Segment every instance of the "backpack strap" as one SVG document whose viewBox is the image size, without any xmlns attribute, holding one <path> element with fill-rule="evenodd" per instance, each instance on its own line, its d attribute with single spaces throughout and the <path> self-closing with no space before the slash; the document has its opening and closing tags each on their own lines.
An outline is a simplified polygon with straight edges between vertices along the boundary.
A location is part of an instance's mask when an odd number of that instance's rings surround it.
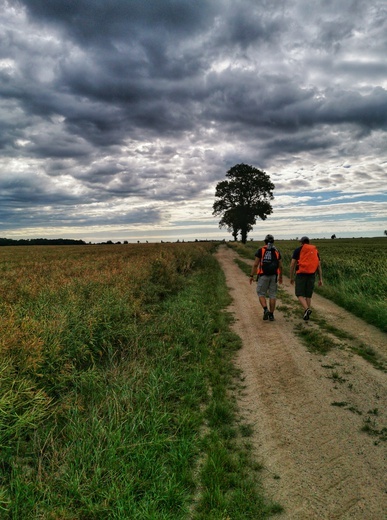
<svg viewBox="0 0 387 520">
<path fill-rule="evenodd" d="M 257 275 L 258 277 L 263 274 L 262 266 L 263 260 L 265 254 L 267 249 L 267 245 L 264 246 L 260 248 L 261 253 L 260 262 L 257 271 Z"/>
<path fill-rule="evenodd" d="M 276 282 L 278 281 L 279 267 L 280 254 L 279 252 L 273 244 L 272 249 L 273 250 L 278 262 L 278 265 L 276 273 Z"/>
</svg>

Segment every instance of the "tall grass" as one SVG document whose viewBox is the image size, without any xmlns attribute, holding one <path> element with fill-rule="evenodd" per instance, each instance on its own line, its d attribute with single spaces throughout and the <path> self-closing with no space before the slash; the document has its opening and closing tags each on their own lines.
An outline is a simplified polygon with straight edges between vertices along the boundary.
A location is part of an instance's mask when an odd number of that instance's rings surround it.
<svg viewBox="0 0 387 520">
<path fill-rule="evenodd" d="M 323 273 L 324 287 L 316 287 L 316 292 L 330 299 L 349 311 L 381 329 L 387 333 L 387 238 L 379 238 L 339 239 L 328 240 L 322 239 L 313 241 L 320 253 Z M 296 241 L 277 240 L 276 244 L 282 254 L 284 262 L 284 273 L 288 275 L 292 251 L 301 244 Z M 249 242 L 245 245 L 229 243 L 243 256 L 253 259 L 255 251 L 262 245 L 256 242 Z"/>
<path fill-rule="evenodd" d="M 232 356 L 239 343 L 228 330 L 228 319 L 223 310 L 228 300 L 223 274 L 211 254 L 212 244 L 146 244 L 129 246 L 5 247 L 0 250 L 1 294 L 0 385 L 0 518 L 20 520 L 37 519 L 146 519 L 221 518 L 225 511 L 239 510 L 233 518 L 264 518 L 276 509 L 260 496 L 257 476 L 247 462 L 239 463 L 247 451 L 237 442 L 236 409 L 227 392 L 236 375 L 232 367 Z M 213 459 L 220 460 L 233 459 L 232 471 L 218 466 L 226 477 L 216 481 L 216 494 L 211 486 L 209 467 L 214 467 Z"/>
</svg>

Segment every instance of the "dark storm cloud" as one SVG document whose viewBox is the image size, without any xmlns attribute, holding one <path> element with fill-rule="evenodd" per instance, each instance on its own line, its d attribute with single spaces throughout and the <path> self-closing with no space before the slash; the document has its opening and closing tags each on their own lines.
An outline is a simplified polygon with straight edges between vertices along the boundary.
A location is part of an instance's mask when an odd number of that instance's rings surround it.
<svg viewBox="0 0 387 520">
<path fill-rule="evenodd" d="M 384 125 L 386 121 L 386 90 L 378 88 L 366 95 L 341 89 L 324 90 L 324 101 L 317 87 L 305 88 L 287 70 L 284 74 L 259 71 L 259 67 L 246 71 L 235 65 L 220 72 L 211 72 L 214 56 L 240 58 L 239 50 L 263 43 L 266 47 L 286 21 L 278 15 L 272 18 L 254 3 L 244 2 L 231 6 L 226 2 L 139 2 L 115 1 L 107 3 L 85 1 L 73 2 L 24 0 L 30 16 L 39 23 L 45 21 L 57 27 L 78 46 L 80 52 L 61 56 L 57 66 L 55 79 L 44 92 L 40 82 L 20 90 L 20 97 L 28 112 L 46 116 L 57 113 L 64 115 L 69 132 L 79 134 L 99 146 L 119 144 L 125 135 L 132 132 L 137 135 L 139 127 L 158 133 L 174 133 L 192 129 L 200 122 L 214 117 L 218 123 L 229 122 L 293 131 L 301 126 L 349 122 L 374 126 Z M 321 28 L 322 47 L 340 37 L 340 41 L 354 29 L 349 20 Z M 80 103 L 79 98 L 87 99 L 87 103 Z M 223 17 L 218 25 L 216 15 Z"/>
<path fill-rule="evenodd" d="M 56 227 L 60 228 L 69 227 L 75 228 L 81 226 L 87 230 L 87 228 L 112 225 L 117 226 L 129 226 L 140 222 L 143 224 L 153 224 L 159 221 L 161 217 L 159 208 L 143 208 L 140 210 L 131 210 L 129 209 L 120 215 L 109 216 L 109 214 L 100 215 L 86 214 L 75 211 L 71 211 L 65 206 L 59 206 L 54 205 L 43 210 L 41 208 L 32 206 L 28 213 L 19 214 L 16 208 L 0 209 L 0 225 L 10 230 L 17 229 L 21 227 L 45 228 L 50 227 Z"/>
<path fill-rule="evenodd" d="M 11 203 L 44 207 L 55 203 L 65 208 L 81 204 L 83 213 L 75 211 L 69 221 L 83 225 L 91 217 L 84 208 L 98 202 L 118 207 L 108 218 L 122 224 L 120 204 L 158 203 L 160 211 L 151 213 L 156 222 L 162 221 L 162 203 L 199 199 L 234 163 L 245 162 L 274 171 L 280 187 L 332 185 L 347 189 L 354 171 L 334 177 L 325 174 L 332 165 L 364 162 L 365 174 L 373 171 L 380 180 L 385 174 L 385 136 L 387 121 L 386 47 L 387 9 L 383 0 L 344 0 L 340 3 L 303 0 L 270 1 L 264 0 L 109 0 L 70 0 L 0 0 L 0 151 L 0 180 L 12 179 L 2 203 L 4 219 L 9 206 L 13 220 L 19 218 Z M 148 221 L 146 214 L 131 208 L 139 223 Z M 301 179 L 299 173 L 304 165 L 309 169 Z"/>
<path fill-rule="evenodd" d="M 44 198 L 46 204 L 56 204 L 59 200 L 61 204 L 66 204 L 66 202 L 74 203 L 75 199 L 72 195 L 69 200 L 63 196 L 63 192 L 59 193 L 53 193 L 47 188 L 43 179 L 38 180 L 33 176 L 29 179 L 24 179 L 23 182 L 11 179 L 1 182 L 2 199 L 4 204 L 15 205 L 31 202 L 33 204 Z"/>
<path fill-rule="evenodd" d="M 64 2 L 60 0 L 21 0 L 21 4 L 26 6 L 32 16 L 40 20 L 45 20 L 66 28 L 67 31 L 83 42 L 97 42 L 97 46 L 102 41 L 114 39 L 123 34 L 126 36 L 128 29 L 133 29 L 129 37 L 136 36 L 144 31 L 151 32 L 156 29 L 180 34 L 191 35 L 208 23 L 208 18 L 217 13 L 215 3 L 199 0 L 195 2 L 176 0 L 163 0 L 163 2 L 157 2 L 146 0 L 110 0 L 110 2 L 83 0 Z"/>
</svg>

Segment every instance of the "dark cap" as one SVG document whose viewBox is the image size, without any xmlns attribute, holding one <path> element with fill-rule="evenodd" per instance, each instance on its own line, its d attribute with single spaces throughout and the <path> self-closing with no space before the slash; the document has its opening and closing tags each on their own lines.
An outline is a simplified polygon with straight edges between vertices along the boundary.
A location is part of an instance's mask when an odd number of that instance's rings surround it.
<svg viewBox="0 0 387 520">
<path fill-rule="evenodd" d="M 307 236 L 303 236 L 300 240 L 301 243 L 306 244 L 304 243 L 309 243 L 309 238 Z"/>
<path fill-rule="evenodd" d="M 274 239 L 273 235 L 269 234 L 265 237 L 264 241 L 266 244 L 269 243 L 274 243 Z"/>
</svg>

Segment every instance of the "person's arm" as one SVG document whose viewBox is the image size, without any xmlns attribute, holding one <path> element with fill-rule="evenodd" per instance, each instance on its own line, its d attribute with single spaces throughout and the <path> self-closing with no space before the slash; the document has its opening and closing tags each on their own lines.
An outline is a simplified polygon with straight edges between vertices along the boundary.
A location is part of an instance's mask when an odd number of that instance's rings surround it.
<svg viewBox="0 0 387 520">
<path fill-rule="evenodd" d="M 292 258 L 290 266 L 290 283 L 292 284 L 294 283 L 294 279 L 295 271 L 297 260 L 293 258 Z"/>
<path fill-rule="evenodd" d="M 249 281 L 250 281 L 250 286 L 253 281 L 254 279 L 254 274 L 258 272 L 258 267 L 260 264 L 260 259 L 257 257 L 255 257 L 255 260 L 253 265 L 252 268 Z"/>
<path fill-rule="evenodd" d="M 323 285 L 322 274 L 321 262 L 319 262 L 318 267 L 318 272 L 319 280 L 318 285 L 321 286 Z"/>
</svg>

